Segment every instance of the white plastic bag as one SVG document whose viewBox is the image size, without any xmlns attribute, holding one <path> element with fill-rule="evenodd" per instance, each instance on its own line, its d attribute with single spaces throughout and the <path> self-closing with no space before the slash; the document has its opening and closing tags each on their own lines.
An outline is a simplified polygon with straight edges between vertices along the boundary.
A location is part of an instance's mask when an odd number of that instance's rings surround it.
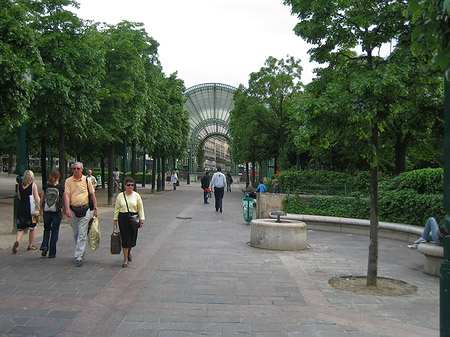
<svg viewBox="0 0 450 337">
<path fill-rule="evenodd" d="M 30 207 L 30 212 L 32 216 L 39 216 L 40 214 L 39 206 L 36 202 L 33 194 L 32 193 L 29 197 Z"/>
</svg>

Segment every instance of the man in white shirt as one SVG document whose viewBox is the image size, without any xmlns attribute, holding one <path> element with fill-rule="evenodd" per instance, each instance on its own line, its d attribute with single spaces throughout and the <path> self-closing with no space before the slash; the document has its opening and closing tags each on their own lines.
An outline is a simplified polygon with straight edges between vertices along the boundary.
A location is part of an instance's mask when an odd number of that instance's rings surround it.
<svg viewBox="0 0 450 337">
<path fill-rule="evenodd" d="M 87 173 L 89 174 L 87 176 L 90 181 L 91 181 L 91 185 L 93 186 L 94 190 L 96 189 L 98 184 L 97 179 L 93 176 L 92 175 L 92 170 L 89 169 Z"/>
<path fill-rule="evenodd" d="M 212 178 L 210 184 L 210 186 L 211 190 L 214 186 L 215 205 L 215 209 L 217 213 L 220 209 L 220 213 L 222 213 L 222 204 L 224 193 L 224 189 L 226 185 L 226 179 L 225 175 L 221 172 L 221 168 L 219 165 L 217 168 L 217 172 L 215 172 Z"/>
</svg>

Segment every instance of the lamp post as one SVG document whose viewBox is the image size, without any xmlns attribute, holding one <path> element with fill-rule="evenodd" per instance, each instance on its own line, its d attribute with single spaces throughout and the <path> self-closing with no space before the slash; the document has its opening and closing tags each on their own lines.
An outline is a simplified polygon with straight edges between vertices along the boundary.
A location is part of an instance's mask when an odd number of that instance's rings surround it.
<svg viewBox="0 0 450 337">
<path fill-rule="evenodd" d="M 450 84 L 449 80 L 446 76 L 450 71 L 450 63 L 449 63 L 444 74 L 444 199 L 444 210 L 447 214 L 444 225 L 448 232 L 450 229 L 450 177 L 448 176 L 450 173 L 450 111 Z M 446 236 L 444 239 L 444 257 L 446 260 L 441 264 L 440 275 L 440 337 L 450 337 L 450 322 L 448 318 L 450 314 L 450 236 Z"/>
<path fill-rule="evenodd" d="M 187 149 L 188 155 L 188 168 L 187 183 L 189 186 L 190 182 L 190 170 L 191 154 L 191 149 L 189 148 Z"/>
</svg>

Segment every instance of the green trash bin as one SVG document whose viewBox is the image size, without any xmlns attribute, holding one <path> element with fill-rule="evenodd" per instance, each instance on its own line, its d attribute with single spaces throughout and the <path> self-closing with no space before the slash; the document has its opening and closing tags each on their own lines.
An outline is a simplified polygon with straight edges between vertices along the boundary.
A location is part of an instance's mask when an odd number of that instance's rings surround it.
<svg viewBox="0 0 450 337">
<path fill-rule="evenodd" d="M 248 224 L 250 223 L 253 217 L 253 211 L 254 199 L 250 197 L 247 196 L 242 198 L 243 210 L 243 215 L 244 219 L 247 223 Z"/>
</svg>

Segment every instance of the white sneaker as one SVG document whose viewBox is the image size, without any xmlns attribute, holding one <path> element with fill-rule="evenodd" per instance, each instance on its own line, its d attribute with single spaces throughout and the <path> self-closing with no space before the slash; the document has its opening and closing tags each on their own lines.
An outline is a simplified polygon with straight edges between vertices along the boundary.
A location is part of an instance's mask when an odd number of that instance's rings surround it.
<svg viewBox="0 0 450 337">
<path fill-rule="evenodd" d="M 416 243 L 406 246 L 410 249 L 417 249 L 418 247 L 418 243 Z"/>
<path fill-rule="evenodd" d="M 426 243 L 427 241 L 423 238 L 422 237 L 420 238 L 414 242 L 415 244 Z"/>
</svg>

